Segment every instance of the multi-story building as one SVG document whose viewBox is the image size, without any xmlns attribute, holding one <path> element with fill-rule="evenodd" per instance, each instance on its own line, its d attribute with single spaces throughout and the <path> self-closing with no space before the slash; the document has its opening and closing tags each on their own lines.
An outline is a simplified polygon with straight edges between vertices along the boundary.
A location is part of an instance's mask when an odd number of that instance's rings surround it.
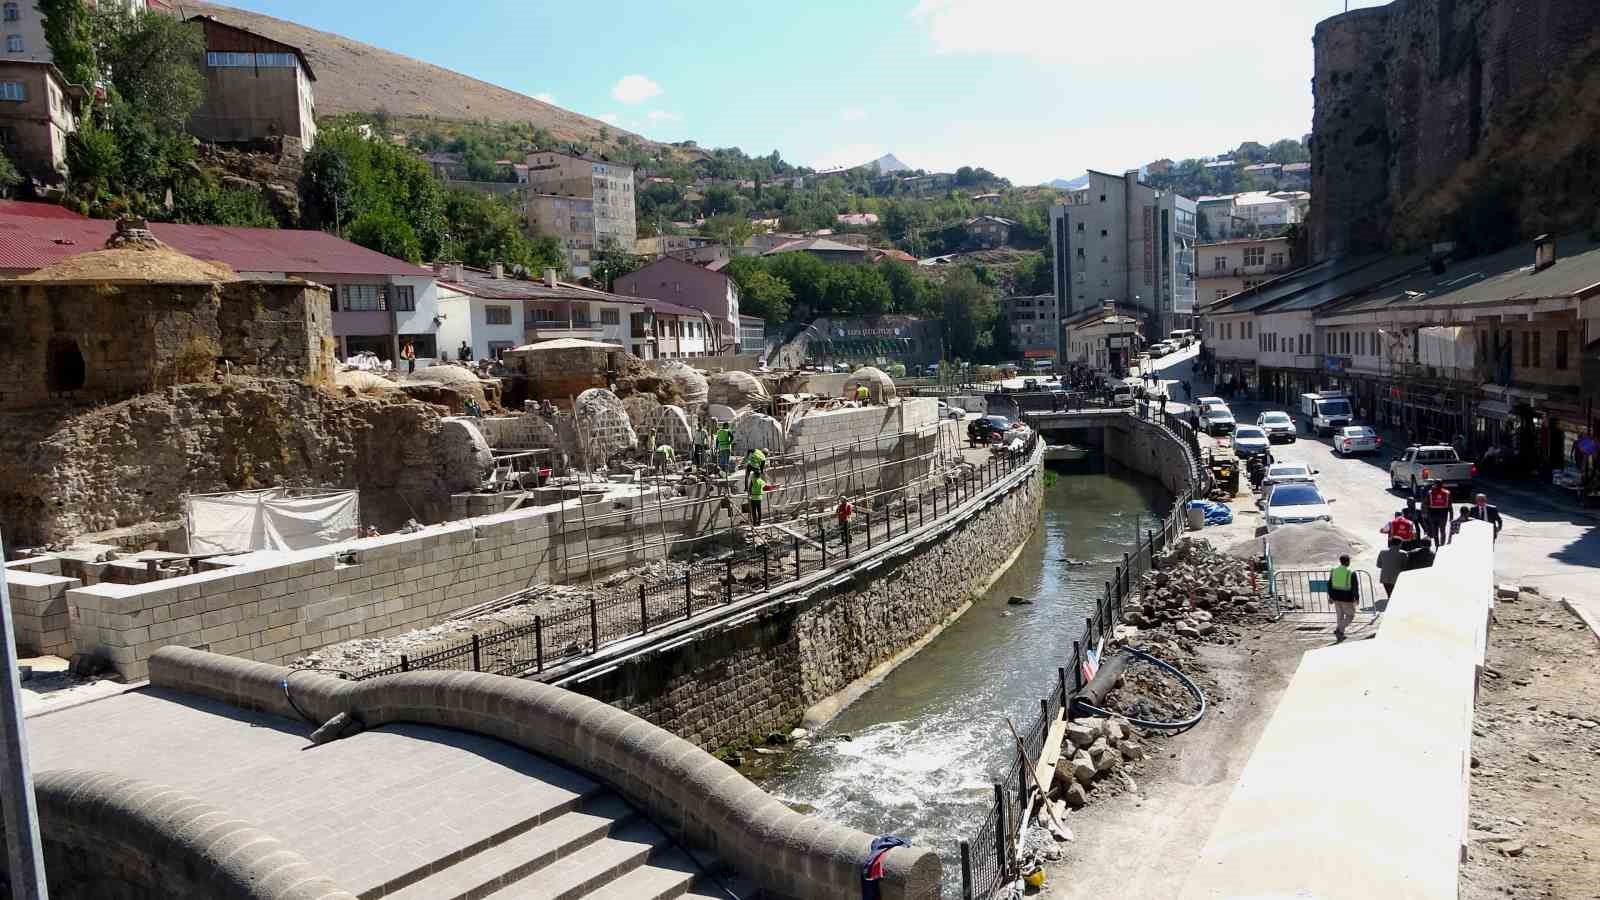
<svg viewBox="0 0 1600 900">
<path fill-rule="evenodd" d="M 740 352 L 740 312 L 737 286 L 729 276 L 670 256 L 666 256 L 616 279 L 613 286 L 616 294 L 658 300 L 703 311 L 709 315 L 712 329 L 707 345 L 708 355 L 731 355 Z"/>
<path fill-rule="evenodd" d="M 1066 361 L 1085 366 L 1099 372 L 1120 376 L 1127 373 L 1131 364 L 1144 342 L 1140 329 L 1140 319 L 1119 310 L 1114 304 L 1107 303 L 1102 306 L 1081 311 L 1063 325 L 1066 342 Z"/>
<path fill-rule="evenodd" d="M 204 99 L 189 121 L 189 131 L 203 141 L 222 143 L 254 142 L 277 137 L 296 137 L 307 151 L 313 146 L 317 132 L 314 93 L 315 74 L 300 49 L 202 14 L 187 20 L 203 30 L 206 52 L 201 70 L 205 82 Z"/>
<path fill-rule="evenodd" d="M 1002 313 L 1008 322 L 1013 345 L 1026 359 L 1058 359 L 1061 333 L 1058 321 L 1056 300 L 1054 294 L 1039 294 L 1007 297 L 1001 300 Z"/>
<path fill-rule="evenodd" d="M 1196 302 L 1198 307 L 1203 308 L 1240 291 L 1255 287 L 1274 276 L 1289 271 L 1291 251 L 1288 238 L 1277 237 L 1260 240 L 1240 239 L 1198 244 L 1196 250 Z"/>
<path fill-rule="evenodd" d="M 45 183 L 57 183 L 67 175 L 67 138 L 76 131 L 88 94 L 84 87 L 67 83 L 57 68 L 51 62 L 0 59 L 0 147 L 21 173 Z"/>
<path fill-rule="evenodd" d="M 44 33 L 43 16 L 37 9 L 35 0 L 4 0 L 0 5 L 0 31 L 4 36 L 3 52 L 0 52 L 0 59 L 53 62 L 53 54 Z M 149 6 L 145 0 L 91 0 L 85 5 L 92 6 L 102 4 L 131 13 L 145 12 Z"/>
<path fill-rule="evenodd" d="M 765 346 L 766 324 L 764 319 L 756 316 L 742 315 L 739 318 L 739 353 L 746 354 L 760 352 Z"/>
<path fill-rule="evenodd" d="M 530 230 L 558 237 L 566 253 L 569 267 L 578 278 L 589 275 L 592 252 L 610 244 L 631 253 L 637 241 L 636 207 L 633 168 L 596 156 L 582 156 L 547 150 L 528 155 L 526 215 Z"/>
<path fill-rule="evenodd" d="M 1053 271 L 1058 320 L 1063 323 L 1085 310 L 1098 309 L 1107 301 L 1138 310 L 1145 321 L 1145 332 L 1164 334 L 1173 329 L 1192 327 L 1195 299 L 1194 248 L 1197 237 L 1197 209 L 1195 201 L 1142 184 L 1133 170 L 1120 177 L 1090 170 L 1087 185 L 1068 194 L 1066 201 L 1051 208 Z"/>
<path fill-rule="evenodd" d="M 484 271 L 455 264 L 434 264 L 439 280 L 440 343 L 457 359 L 464 344 L 472 358 L 494 358 L 518 346 L 565 338 L 612 344 L 644 360 L 678 353 L 675 328 L 670 353 L 658 351 L 662 318 L 653 315 L 653 301 L 618 295 L 558 280 L 553 268 L 538 279 L 511 277 L 498 265 Z"/>
<path fill-rule="evenodd" d="M 1199 238 L 1203 241 L 1225 241 L 1244 233 L 1246 222 L 1240 218 L 1233 194 L 1219 196 L 1203 196 L 1196 200 Z"/>
<path fill-rule="evenodd" d="M 1011 230 L 1017 224 L 1009 219 L 997 216 L 985 215 L 968 219 L 962 224 L 969 242 L 982 247 L 1000 247 L 1009 243 Z"/>
</svg>

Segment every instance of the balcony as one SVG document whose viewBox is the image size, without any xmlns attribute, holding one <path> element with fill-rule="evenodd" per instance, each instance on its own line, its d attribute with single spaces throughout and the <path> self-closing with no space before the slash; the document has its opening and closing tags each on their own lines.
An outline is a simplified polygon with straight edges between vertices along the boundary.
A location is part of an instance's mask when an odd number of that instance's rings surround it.
<svg viewBox="0 0 1600 900">
<path fill-rule="evenodd" d="M 562 338 L 573 338 L 587 340 L 601 340 L 605 335 L 607 327 L 593 320 L 541 320 L 527 319 L 524 323 L 525 338 L 531 342 Z"/>
</svg>

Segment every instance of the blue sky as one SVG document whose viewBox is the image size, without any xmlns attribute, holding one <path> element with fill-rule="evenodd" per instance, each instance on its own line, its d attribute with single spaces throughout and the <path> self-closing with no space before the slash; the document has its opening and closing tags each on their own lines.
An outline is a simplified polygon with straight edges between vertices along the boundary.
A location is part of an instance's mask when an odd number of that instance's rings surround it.
<svg viewBox="0 0 1600 900">
<path fill-rule="evenodd" d="M 979 164 L 1022 184 L 1078 175 L 1086 168 L 1120 171 L 1160 157 L 1211 156 L 1240 142 L 1302 136 L 1311 129 L 1312 32 L 1317 21 L 1344 10 L 1345 0 L 910 0 L 818 0 L 805 4 L 721 3 L 702 0 L 624 0 L 608 3 L 404 0 L 233 0 L 233 4 L 342 34 L 472 75 L 661 140 L 695 139 L 705 146 L 737 146 L 754 155 L 778 149 L 786 159 L 809 166 L 856 164 L 890 151 L 914 167 L 945 170 Z M 1350 8 L 1381 5 L 1386 0 L 1350 0 Z"/>
</svg>

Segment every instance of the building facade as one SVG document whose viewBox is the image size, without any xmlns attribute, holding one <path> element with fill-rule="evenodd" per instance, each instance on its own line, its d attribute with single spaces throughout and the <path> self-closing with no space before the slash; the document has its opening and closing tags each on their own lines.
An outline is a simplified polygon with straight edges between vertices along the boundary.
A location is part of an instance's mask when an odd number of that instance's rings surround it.
<svg viewBox="0 0 1600 900">
<path fill-rule="evenodd" d="M 710 316 L 712 333 L 708 335 L 710 355 L 731 355 L 740 352 L 740 312 L 737 286 L 728 275 L 668 256 L 616 279 L 613 286 L 616 294 L 661 301 L 702 311 Z"/>
<path fill-rule="evenodd" d="M 1108 304 L 1101 308 L 1082 312 L 1065 325 L 1066 357 L 1067 362 L 1085 366 L 1093 370 L 1119 377 L 1126 375 L 1135 357 L 1144 343 L 1139 318 L 1119 312 L 1114 306 Z"/>
<path fill-rule="evenodd" d="M 1058 359 L 1061 334 L 1054 294 L 1007 296 L 1001 300 L 1001 310 L 1008 322 L 1013 345 L 1025 359 Z"/>
<path fill-rule="evenodd" d="M 971 218 L 962 223 L 969 242 L 981 247 L 1001 247 L 1009 243 L 1011 231 L 1016 223 L 1003 217 L 985 215 Z"/>
<path fill-rule="evenodd" d="M 1259 240 L 1241 239 L 1198 244 L 1196 250 L 1196 303 L 1202 308 L 1243 290 L 1255 287 L 1267 280 L 1290 269 L 1291 249 L 1287 238 L 1280 237 Z"/>
<path fill-rule="evenodd" d="M 189 131 L 201 140 L 216 143 L 249 143 L 283 137 L 297 138 L 306 150 L 312 149 L 316 136 L 314 73 L 300 49 L 201 14 L 187 20 L 203 31 L 206 51 L 201 69 L 205 84 L 204 99 L 189 121 Z"/>
<path fill-rule="evenodd" d="M 760 352 L 766 347 L 766 324 L 763 318 L 742 314 L 739 318 L 739 353 L 746 354 Z"/>
<path fill-rule="evenodd" d="M 36 9 L 35 0 L 4 0 L 0 5 L 0 32 L 4 37 L 3 45 L 0 49 L 0 59 L 53 62 L 53 54 L 44 33 L 42 14 Z M 85 5 L 94 6 L 99 4 L 120 9 L 130 14 L 145 12 L 148 8 L 146 0 L 98 0 L 98 4 L 92 0 Z"/>
<path fill-rule="evenodd" d="M 554 270 L 548 270 L 541 279 L 511 277 L 500 265 L 484 270 L 453 264 L 434 264 L 439 282 L 440 343 L 451 358 L 460 358 L 463 343 L 473 359 L 496 358 L 517 347 L 558 339 L 573 339 L 612 345 L 645 360 L 658 357 L 657 323 L 647 301 L 606 292 L 558 280 Z"/>
<path fill-rule="evenodd" d="M 1069 193 L 1065 202 L 1051 208 L 1053 276 L 1059 321 L 1065 322 L 1085 310 L 1100 308 L 1106 301 L 1139 310 L 1147 333 L 1165 333 L 1174 329 L 1192 327 L 1195 302 L 1194 246 L 1198 235 L 1196 201 L 1144 185 L 1133 170 L 1120 177 L 1090 170 L 1087 185 Z"/>
<path fill-rule="evenodd" d="M 569 267 L 577 278 L 589 275 L 592 252 L 609 244 L 632 253 L 637 241 L 636 206 L 633 168 L 601 157 L 582 156 L 546 150 L 528 155 L 526 213 L 530 231 L 557 236 L 566 252 Z"/>
<path fill-rule="evenodd" d="M 57 183 L 67 175 L 67 138 L 75 132 L 88 95 L 83 87 L 67 83 L 57 68 L 49 62 L 0 59 L 0 147 L 13 162 L 20 173 L 48 184 Z"/>
</svg>

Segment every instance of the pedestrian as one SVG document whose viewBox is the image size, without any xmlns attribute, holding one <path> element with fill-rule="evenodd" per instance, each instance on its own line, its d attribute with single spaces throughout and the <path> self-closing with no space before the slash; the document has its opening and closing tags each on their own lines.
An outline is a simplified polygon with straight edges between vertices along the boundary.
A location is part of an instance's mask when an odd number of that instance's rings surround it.
<svg viewBox="0 0 1600 900">
<path fill-rule="evenodd" d="M 401 357 L 406 361 L 408 368 L 408 374 L 415 372 L 416 364 L 416 355 L 414 346 L 412 342 L 408 340 L 403 345 L 401 351 Z"/>
<path fill-rule="evenodd" d="M 838 523 L 840 537 L 844 547 L 846 556 L 849 555 L 851 542 L 850 521 L 854 511 L 853 505 L 848 497 L 842 497 L 835 513 Z"/>
<path fill-rule="evenodd" d="M 761 524 L 763 498 L 767 488 L 767 484 L 764 478 L 758 475 L 751 482 L 749 486 L 749 507 L 752 526 L 760 528 Z"/>
<path fill-rule="evenodd" d="M 1392 598 L 1398 575 L 1407 569 L 1407 554 L 1398 538 L 1391 537 L 1388 542 L 1388 548 L 1378 554 L 1377 562 L 1381 583 L 1385 591 L 1385 599 Z"/>
<path fill-rule="evenodd" d="M 472 352 L 469 343 L 463 339 L 458 349 L 458 360 L 464 362 L 468 362 L 472 360 Z"/>
<path fill-rule="evenodd" d="M 1416 527 L 1414 522 L 1405 514 L 1405 510 L 1397 510 L 1393 518 L 1379 530 L 1388 535 L 1392 539 L 1398 540 L 1404 543 L 1408 543 L 1416 539 Z"/>
<path fill-rule="evenodd" d="M 1359 597 L 1359 589 L 1357 585 L 1355 575 L 1349 567 L 1350 559 L 1349 555 L 1340 555 L 1339 564 L 1330 571 L 1328 583 L 1328 595 L 1335 606 L 1336 614 L 1335 642 L 1340 643 L 1345 639 L 1347 626 L 1353 621 Z"/>
<path fill-rule="evenodd" d="M 1427 516 L 1426 520 L 1430 537 L 1441 546 L 1448 542 L 1449 515 L 1451 507 L 1451 494 L 1442 481 L 1436 480 L 1426 495 Z"/>
<path fill-rule="evenodd" d="M 655 469 L 658 474 L 666 474 L 672 462 L 674 451 L 671 443 L 662 443 L 655 447 L 654 453 Z"/>
<path fill-rule="evenodd" d="M 1474 506 L 1470 514 L 1471 518 L 1492 523 L 1494 536 L 1495 541 L 1504 526 L 1497 507 L 1487 503 L 1486 495 L 1482 493 L 1476 493 L 1474 500 Z"/>
<path fill-rule="evenodd" d="M 1473 507 L 1469 504 L 1464 504 L 1460 508 L 1457 518 L 1451 521 L 1450 526 L 1450 533 L 1452 540 L 1458 535 L 1461 527 L 1464 523 L 1471 520 Z"/>
<path fill-rule="evenodd" d="M 764 470 L 767 459 L 767 454 L 763 448 L 752 448 L 747 454 L 744 460 L 746 469 L 745 484 L 746 488 L 750 487 L 751 480 L 755 477 L 764 476 Z"/>
<path fill-rule="evenodd" d="M 725 422 L 721 422 L 715 436 L 718 466 L 725 475 L 730 471 L 733 436 L 729 424 Z"/>
<path fill-rule="evenodd" d="M 1192 399 L 1192 392 L 1190 384 L 1186 379 L 1181 384 L 1184 396 L 1186 402 Z"/>
</svg>

